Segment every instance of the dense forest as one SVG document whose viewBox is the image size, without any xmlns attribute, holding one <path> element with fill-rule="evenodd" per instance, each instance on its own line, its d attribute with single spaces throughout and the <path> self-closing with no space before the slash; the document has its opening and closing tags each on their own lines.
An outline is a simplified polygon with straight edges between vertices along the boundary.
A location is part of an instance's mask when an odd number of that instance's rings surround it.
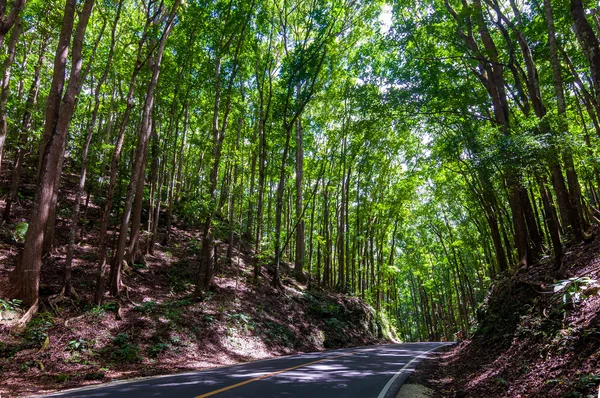
<svg viewBox="0 0 600 398">
<path fill-rule="evenodd" d="M 21 243 L 9 256 L 16 262 L 0 285 L 3 306 L 20 308 L 25 325 L 41 307 L 40 278 L 45 269 L 61 278 L 61 297 L 87 297 L 96 304 L 129 294 L 121 278 L 125 268 L 144 264 L 156 247 L 169 245 L 175 230 L 197 229 L 195 282 L 190 294 L 202 300 L 211 290 L 220 268 L 244 244 L 252 254 L 252 279 L 257 283 L 266 278 L 275 290 L 291 277 L 309 289 L 331 291 L 364 299 L 407 340 L 453 340 L 456 333 L 468 333 L 491 282 L 551 257 L 556 277 L 565 269 L 562 259 L 572 245 L 591 239 L 599 215 L 600 181 L 598 147 L 600 136 L 600 11 L 596 2 L 579 0 L 426 0 L 422 1 L 300 0 L 0 0 L 0 142 L 3 223 Z M 94 279 L 83 288 L 71 283 L 80 241 L 93 233 Z M 68 236 L 61 256 L 56 255 L 59 234 Z M 35 194 L 23 194 L 24 184 L 35 184 Z M 25 221 L 14 215 L 17 207 L 26 208 Z M 98 207 L 100 217 L 91 217 L 92 207 Z"/>
</svg>

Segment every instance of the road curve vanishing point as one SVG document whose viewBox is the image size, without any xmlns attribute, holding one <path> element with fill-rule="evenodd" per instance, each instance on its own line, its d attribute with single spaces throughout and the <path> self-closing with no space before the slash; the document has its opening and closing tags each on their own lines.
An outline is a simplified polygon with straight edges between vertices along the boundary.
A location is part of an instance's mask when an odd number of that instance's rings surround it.
<svg viewBox="0 0 600 398">
<path fill-rule="evenodd" d="M 46 397 L 58 397 L 81 398 L 86 397 L 111 398 L 115 397 L 138 398 L 161 397 L 218 398 L 283 397 L 287 398 L 300 397 L 323 398 L 388 398 L 395 397 L 400 387 L 406 380 L 411 372 L 428 353 L 449 343 L 435 343 L 413 343 L 382 345 L 310 353 L 260 361 L 190 373 L 162 376 L 111 383 L 50 394 Z"/>
</svg>

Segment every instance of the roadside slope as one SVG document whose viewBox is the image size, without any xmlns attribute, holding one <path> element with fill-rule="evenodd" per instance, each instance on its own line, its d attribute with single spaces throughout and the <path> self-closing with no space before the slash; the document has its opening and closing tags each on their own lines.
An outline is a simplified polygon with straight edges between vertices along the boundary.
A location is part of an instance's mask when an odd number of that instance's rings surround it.
<svg viewBox="0 0 600 398">
<path fill-rule="evenodd" d="M 600 272 L 600 238 L 586 243 L 570 247 L 565 258 L 562 274 L 552 278 L 552 263 L 551 258 L 527 270 L 523 269 L 510 278 L 497 282 L 492 288 L 486 302 L 478 313 L 478 325 L 474 335 L 449 351 L 436 354 L 431 361 L 425 361 L 409 382 L 424 384 L 436 390 L 436 396 L 459 397 L 576 397 L 597 396 L 600 383 Z M 599 231 L 595 230 L 593 235 L 598 236 Z"/>
<path fill-rule="evenodd" d="M 228 244 L 221 239 L 217 243 L 219 266 L 215 287 L 201 301 L 193 297 L 193 289 L 198 268 L 200 231 L 174 229 L 168 245 L 157 244 L 154 254 L 146 256 L 146 264 L 135 264 L 125 272 L 126 293 L 121 301 L 107 300 L 100 306 L 92 306 L 92 295 L 96 269 L 95 230 L 91 227 L 86 230 L 81 244 L 77 246 L 73 268 L 73 284 L 78 294 L 77 299 L 57 296 L 61 286 L 61 276 L 54 271 L 64 262 L 66 237 L 63 233 L 66 220 L 61 218 L 58 222 L 58 248 L 48 261 L 55 265 L 43 267 L 41 291 L 42 299 L 41 309 L 22 334 L 10 334 L 11 317 L 17 317 L 11 310 L 19 310 L 18 303 L 2 302 L 0 328 L 0 395 L 20 396 L 133 377 L 183 372 L 296 353 L 380 343 L 394 339 L 391 330 L 375 313 L 372 308 L 359 299 L 308 288 L 284 274 L 284 289 L 279 291 L 270 287 L 267 266 L 259 283 L 252 282 L 252 252 L 247 242 L 236 240 L 232 260 L 226 257 Z M 9 272 L 17 259 L 19 242 L 15 230 L 18 220 L 13 224 L 3 226 L 0 236 L 0 257 L 7 261 L 0 262 L 0 281 L 7 281 Z M 88 216 L 93 220 L 99 210 L 92 203 Z"/>
</svg>

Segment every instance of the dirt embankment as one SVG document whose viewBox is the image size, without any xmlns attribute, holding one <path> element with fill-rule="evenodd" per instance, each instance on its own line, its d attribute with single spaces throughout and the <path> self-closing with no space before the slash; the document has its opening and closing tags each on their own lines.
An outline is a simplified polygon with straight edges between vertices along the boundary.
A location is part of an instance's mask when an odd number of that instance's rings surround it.
<svg viewBox="0 0 600 398">
<path fill-rule="evenodd" d="M 553 260 L 548 258 L 529 269 L 523 269 L 511 277 L 498 282 L 493 286 L 485 303 L 478 312 L 477 329 L 471 338 L 423 363 L 409 382 L 424 384 L 436 391 L 436 396 L 459 397 L 597 397 L 600 380 L 600 238 L 590 242 L 570 247 L 565 257 L 563 270 L 558 275 L 552 271 Z M 600 230 L 594 230 L 595 236 L 599 236 Z"/>
</svg>

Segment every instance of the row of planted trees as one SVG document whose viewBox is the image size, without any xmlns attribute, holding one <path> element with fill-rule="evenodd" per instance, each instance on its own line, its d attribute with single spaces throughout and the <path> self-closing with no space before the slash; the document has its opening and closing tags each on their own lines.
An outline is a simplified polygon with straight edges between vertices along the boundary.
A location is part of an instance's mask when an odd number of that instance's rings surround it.
<svg viewBox="0 0 600 398">
<path fill-rule="evenodd" d="M 596 143 L 600 133 L 600 70 L 597 14 L 579 0 L 523 4 L 512 0 L 397 2 L 393 4 L 354 0 L 181 1 L 177 0 L 30 0 L 3 3 L 0 29 L 3 57 L 0 103 L 0 150 L 4 150 L 4 220 L 9 222 L 26 178 L 38 178 L 22 254 L 11 276 L 11 289 L 0 295 L 21 298 L 29 309 L 24 322 L 38 309 L 40 272 L 46 254 L 66 243 L 66 257 L 54 272 L 63 274 L 63 295 L 77 295 L 71 283 L 71 268 L 79 241 L 93 238 L 97 271 L 93 301 L 122 294 L 122 265 L 142 261 L 158 244 L 168 245 L 174 226 L 201 229 L 196 295 L 200 296 L 213 285 L 222 243 L 230 259 L 241 240 L 251 245 L 255 281 L 271 270 L 273 287 L 282 288 L 282 272 L 289 263 L 293 277 L 313 288 L 329 289 L 362 297 L 392 321 L 404 339 L 451 339 L 456 331 L 468 329 L 491 281 L 553 253 L 559 270 L 565 245 L 583 240 L 596 216 L 599 177 L 596 164 Z M 54 237 L 59 213 L 70 230 L 67 243 Z M 101 207 L 101 219 L 92 224 L 86 221 L 91 204 Z M 61 194 L 67 184 L 75 188 L 69 201 Z"/>
<path fill-rule="evenodd" d="M 593 4 L 580 1 L 506 2 L 495 0 L 454 1 L 427 2 L 411 7 L 400 4 L 395 8 L 398 28 L 393 41 L 401 61 L 390 66 L 405 84 L 393 94 L 400 99 L 412 99 L 407 107 L 427 128 L 432 140 L 432 160 L 437 166 L 430 183 L 447 195 L 456 195 L 455 191 L 447 191 L 448 187 L 462 186 L 462 212 L 449 217 L 442 215 L 448 230 L 445 245 L 437 227 L 431 226 L 449 262 L 454 263 L 456 275 L 460 275 L 462 267 L 474 261 L 482 261 L 489 265 L 486 275 L 470 273 L 471 283 L 464 286 L 457 284 L 456 297 L 474 312 L 471 296 L 477 303 L 482 280 L 535 264 L 548 254 L 553 255 L 555 277 L 559 277 L 566 246 L 590 238 L 590 225 L 597 222 L 598 192 L 597 141 L 600 136 L 598 128 L 598 93 L 599 17 Z M 458 224 L 467 225 L 476 238 L 455 237 L 462 228 Z M 428 301 L 440 303 L 441 299 L 434 299 L 434 288 Z M 431 336 L 430 324 L 420 327 Z M 439 197 L 434 196 L 431 203 L 444 203 Z"/>
</svg>

